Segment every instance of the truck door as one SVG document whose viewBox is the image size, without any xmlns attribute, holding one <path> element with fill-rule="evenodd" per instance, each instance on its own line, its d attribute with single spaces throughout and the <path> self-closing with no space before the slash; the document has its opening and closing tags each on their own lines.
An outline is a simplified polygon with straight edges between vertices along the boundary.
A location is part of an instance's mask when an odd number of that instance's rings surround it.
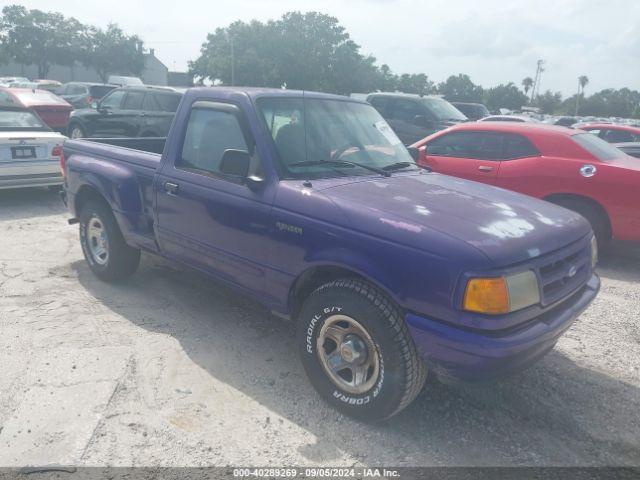
<svg viewBox="0 0 640 480">
<path fill-rule="evenodd" d="M 207 271 L 220 278 L 258 293 L 263 292 L 272 200 L 272 192 L 267 188 L 249 188 L 239 177 L 222 173 L 220 163 L 226 150 L 241 150 L 251 153 L 251 173 L 260 176 L 261 169 L 251 133 L 239 108 L 232 104 L 198 100 L 192 106 L 186 129 L 182 148 L 175 158 L 166 160 L 154 182 L 157 195 L 157 232 L 161 250 L 170 257 Z"/>
<path fill-rule="evenodd" d="M 467 131 L 455 131 L 437 137 L 426 144 L 426 154 L 427 164 L 436 172 L 485 183 L 495 184 L 503 154 L 503 138 L 501 134 L 493 132 Z"/>
</svg>

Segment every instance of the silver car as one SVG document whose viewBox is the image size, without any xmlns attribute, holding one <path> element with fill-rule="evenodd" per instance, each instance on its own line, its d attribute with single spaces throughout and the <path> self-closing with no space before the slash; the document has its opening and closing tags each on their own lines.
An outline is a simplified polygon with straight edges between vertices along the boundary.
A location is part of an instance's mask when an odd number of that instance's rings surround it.
<svg viewBox="0 0 640 480">
<path fill-rule="evenodd" d="M 63 183 L 60 165 L 62 153 L 62 145 L 66 137 L 58 133 L 51 131 L 35 113 L 30 110 L 16 106 L 0 105 L 0 189 L 39 186 L 55 186 Z"/>
</svg>

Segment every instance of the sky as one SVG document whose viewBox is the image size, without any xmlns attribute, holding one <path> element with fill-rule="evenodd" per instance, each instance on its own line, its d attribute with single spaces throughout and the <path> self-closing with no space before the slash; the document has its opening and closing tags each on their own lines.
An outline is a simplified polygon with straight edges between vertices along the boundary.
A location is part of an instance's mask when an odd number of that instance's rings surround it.
<svg viewBox="0 0 640 480">
<path fill-rule="evenodd" d="M 474 82 L 487 87 L 511 81 L 519 85 L 526 76 L 534 77 L 538 58 L 545 60 L 545 69 L 541 81 L 541 90 L 561 91 L 566 97 L 575 93 L 578 87 L 577 76 L 587 75 L 590 80 L 586 94 L 608 88 L 628 87 L 640 91 L 640 0 L 327 0 L 323 1 L 259 0 L 187 0 L 183 2 L 155 0 L 111 0 L 104 2 L 68 0 L 39 1 L 2 0 L 2 3 L 20 3 L 30 8 L 59 11 L 66 16 L 73 16 L 82 22 L 104 27 L 110 22 L 118 23 L 127 33 L 138 34 L 170 70 L 186 70 L 188 61 L 196 58 L 207 34 L 236 20 L 246 21 L 276 19 L 289 10 L 318 11 L 337 17 L 364 54 L 373 54 L 379 64 L 387 63 L 395 73 L 426 73 L 432 81 L 441 82 L 451 74 L 467 73 Z"/>
</svg>

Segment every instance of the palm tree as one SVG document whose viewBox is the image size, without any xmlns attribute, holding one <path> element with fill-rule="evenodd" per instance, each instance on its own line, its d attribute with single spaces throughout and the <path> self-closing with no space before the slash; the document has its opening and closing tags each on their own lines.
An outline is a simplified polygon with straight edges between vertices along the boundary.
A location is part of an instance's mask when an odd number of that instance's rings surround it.
<svg viewBox="0 0 640 480">
<path fill-rule="evenodd" d="M 530 90 L 534 83 L 534 81 L 531 77 L 527 77 L 522 80 L 522 84 L 524 88 L 525 94 L 526 95 L 528 95 L 528 91 Z"/>
<path fill-rule="evenodd" d="M 580 99 L 581 95 L 584 96 L 584 90 L 586 86 L 589 82 L 589 78 L 587 76 L 583 75 L 579 77 L 578 76 L 578 80 L 579 86 L 578 93 L 576 97 L 576 106 L 575 113 L 576 117 L 578 115 Z"/>
</svg>

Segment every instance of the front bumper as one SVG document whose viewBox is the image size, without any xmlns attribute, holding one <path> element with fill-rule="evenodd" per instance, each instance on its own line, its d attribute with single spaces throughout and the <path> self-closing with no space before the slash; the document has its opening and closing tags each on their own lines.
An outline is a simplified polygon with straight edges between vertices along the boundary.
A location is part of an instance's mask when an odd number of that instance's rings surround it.
<svg viewBox="0 0 640 480">
<path fill-rule="evenodd" d="M 465 330 L 411 313 L 406 315 L 406 321 L 418 350 L 431 369 L 445 382 L 474 382 L 492 380 L 524 369 L 536 361 L 553 348 L 559 338 L 588 306 L 598 293 L 600 286 L 600 279 L 594 273 L 587 284 L 570 297 L 532 321 L 523 326 L 512 328 L 502 332 L 483 333 L 476 331 Z"/>
</svg>

